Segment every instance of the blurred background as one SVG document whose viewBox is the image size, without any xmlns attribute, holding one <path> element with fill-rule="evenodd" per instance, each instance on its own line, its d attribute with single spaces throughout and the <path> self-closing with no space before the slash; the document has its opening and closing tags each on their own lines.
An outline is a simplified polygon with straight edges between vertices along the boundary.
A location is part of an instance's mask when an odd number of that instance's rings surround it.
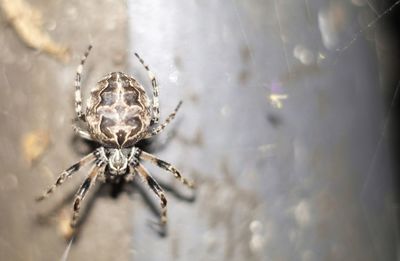
<svg viewBox="0 0 400 261">
<path fill-rule="evenodd" d="M 400 4 L 394 1 L 362 0 L 294 0 L 164 1 L 158 0 L 96 1 L 0 0 L 0 167 L 0 260 L 353 260 L 398 260 L 399 228 L 398 174 L 399 164 L 399 30 Z M 154 225 L 158 220 L 159 202 L 141 181 L 119 186 L 97 184 L 90 192 L 82 209 L 81 222 L 74 235 L 69 226 L 73 197 L 88 170 L 84 169 L 69 180 L 44 202 L 38 204 L 33 200 L 65 169 L 95 147 L 76 137 L 72 129 L 74 113 L 74 75 L 81 56 L 91 42 L 94 47 L 84 68 L 83 85 L 84 98 L 101 77 L 111 71 L 124 71 L 136 77 L 149 91 L 151 87 L 144 70 L 133 54 L 138 52 L 156 75 L 160 85 L 161 116 L 163 120 L 182 99 L 184 103 L 174 122 L 159 137 L 140 145 L 144 149 L 177 166 L 185 177 L 196 180 L 198 187 L 195 196 L 164 170 L 145 164 L 167 192 L 169 217 L 168 234 L 160 235 Z"/>
</svg>

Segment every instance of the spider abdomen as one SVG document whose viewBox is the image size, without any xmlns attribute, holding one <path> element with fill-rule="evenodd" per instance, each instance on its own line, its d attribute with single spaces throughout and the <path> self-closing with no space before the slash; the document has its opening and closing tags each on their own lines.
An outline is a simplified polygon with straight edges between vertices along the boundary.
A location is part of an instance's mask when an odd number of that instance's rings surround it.
<svg viewBox="0 0 400 261">
<path fill-rule="evenodd" d="M 150 104 L 149 99 L 143 87 L 133 78 L 121 72 L 112 72 L 99 81 L 96 86 L 91 92 L 90 98 L 88 100 L 86 117 L 89 128 L 89 132 L 93 137 L 104 145 L 112 147 L 131 147 L 144 135 L 150 124 L 151 119 Z"/>
</svg>

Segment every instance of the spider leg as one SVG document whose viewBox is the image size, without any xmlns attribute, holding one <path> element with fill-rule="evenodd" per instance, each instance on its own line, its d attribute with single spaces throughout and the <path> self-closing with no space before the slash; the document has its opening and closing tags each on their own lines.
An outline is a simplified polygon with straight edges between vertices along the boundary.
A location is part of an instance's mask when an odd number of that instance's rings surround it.
<svg viewBox="0 0 400 261">
<path fill-rule="evenodd" d="M 149 173 L 147 169 L 141 164 L 140 163 L 134 167 L 141 178 L 158 197 L 160 199 L 161 211 L 160 221 L 163 226 L 167 223 L 167 201 L 163 190 L 156 181 Z"/>
<path fill-rule="evenodd" d="M 155 128 L 150 131 L 144 138 L 145 139 L 149 138 L 156 135 L 162 131 L 175 117 L 176 114 L 182 104 L 182 101 L 180 101 L 175 109 L 166 119 L 161 125 L 159 125 Z"/>
<path fill-rule="evenodd" d="M 154 74 L 145 63 L 143 59 L 142 59 L 136 52 L 135 55 L 139 60 L 146 70 L 148 74 L 148 76 L 151 82 L 153 91 L 153 98 L 152 105 L 153 115 L 151 121 L 151 125 L 157 123 L 158 123 L 160 115 L 159 106 L 159 98 L 158 100 L 159 92 L 159 87 L 156 79 Z"/>
<path fill-rule="evenodd" d="M 73 128 L 76 134 L 77 134 L 84 139 L 88 140 L 93 141 L 93 139 L 90 134 L 90 133 L 84 130 L 83 130 L 76 125 L 73 125 Z"/>
<path fill-rule="evenodd" d="M 39 197 L 35 200 L 40 201 L 46 198 L 59 186 L 68 178 L 74 173 L 80 169 L 81 167 L 90 162 L 94 160 L 97 156 L 98 150 L 95 151 L 89 154 L 84 157 L 79 161 L 71 166 L 67 169 L 62 172 L 57 179 L 56 182 L 45 191 L 42 196 Z"/>
<path fill-rule="evenodd" d="M 92 47 L 90 44 L 88 48 L 86 51 L 83 56 L 79 65 L 77 68 L 75 80 L 75 108 L 76 114 L 78 119 L 85 121 L 85 115 L 82 111 L 82 104 L 81 85 L 81 77 L 83 69 L 83 66 L 87 58 Z"/>
<path fill-rule="evenodd" d="M 105 166 L 106 166 L 102 161 L 98 161 L 92 168 L 89 174 L 82 184 L 77 193 L 74 201 L 73 208 L 74 212 L 72 217 L 71 226 L 72 227 L 74 227 L 79 216 L 80 205 L 81 203 L 84 199 L 86 194 L 95 182 L 98 175 L 104 172 Z"/>
<path fill-rule="evenodd" d="M 151 162 L 161 168 L 166 170 L 174 175 L 176 179 L 180 180 L 182 183 L 190 188 L 194 188 L 195 187 L 194 182 L 190 181 L 183 177 L 182 176 L 178 170 L 172 165 L 171 164 L 164 161 L 151 154 L 147 153 L 143 151 L 139 151 L 139 158 L 143 160 L 147 160 Z"/>
</svg>

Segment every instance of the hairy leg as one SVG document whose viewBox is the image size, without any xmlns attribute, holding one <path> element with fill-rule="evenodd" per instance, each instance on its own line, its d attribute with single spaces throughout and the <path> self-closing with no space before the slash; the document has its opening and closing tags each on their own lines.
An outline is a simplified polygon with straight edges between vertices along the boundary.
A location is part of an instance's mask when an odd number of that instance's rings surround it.
<svg viewBox="0 0 400 261">
<path fill-rule="evenodd" d="M 81 203 L 84 199 L 86 194 L 91 187 L 92 187 L 96 180 L 97 176 L 103 172 L 104 172 L 105 166 L 106 166 L 103 162 L 99 161 L 98 162 L 98 163 L 92 167 L 92 168 L 89 174 L 82 184 L 77 193 L 74 201 L 73 208 L 74 211 L 71 223 L 71 227 L 74 227 L 78 218 L 79 214 L 80 206 Z"/>
<path fill-rule="evenodd" d="M 148 76 L 151 82 L 153 91 L 153 95 L 152 108 L 153 114 L 151 122 L 151 124 L 155 124 L 158 123 L 160 115 L 159 106 L 159 98 L 158 100 L 159 92 L 159 87 L 156 79 L 154 74 L 145 63 L 143 59 L 136 53 L 135 54 L 135 55 L 139 60 L 146 70 L 148 74 Z"/>
<path fill-rule="evenodd" d="M 160 159 L 153 155 L 143 151 L 139 151 L 139 158 L 143 160 L 147 160 L 151 162 L 161 168 L 162 168 L 171 173 L 179 180 L 185 185 L 189 187 L 190 188 L 194 188 L 195 184 L 191 181 L 189 181 L 181 175 L 179 171 L 172 165 Z"/>
<path fill-rule="evenodd" d="M 148 133 L 145 137 L 145 139 L 149 138 L 156 135 L 162 131 L 175 117 L 177 112 L 182 104 L 182 101 L 180 101 L 174 111 L 166 118 L 165 122 L 159 125 Z"/>
<path fill-rule="evenodd" d="M 167 223 L 167 201 L 164 192 L 157 182 L 156 181 L 149 173 L 142 164 L 138 164 L 135 168 L 137 172 L 141 178 L 157 196 L 160 200 L 161 210 L 161 214 L 160 221 L 161 219 L 161 224 L 164 225 Z"/>
<path fill-rule="evenodd" d="M 62 185 L 64 181 L 86 164 L 92 161 L 97 157 L 96 153 L 98 153 L 98 149 L 82 158 L 81 160 L 74 164 L 70 167 L 62 172 L 57 179 L 55 183 L 48 188 L 42 195 L 35 200 L 40 201 L 48 197 L 58 186 Z"/>
<path fill-rule="evenodd" d="M 90 44 L 87 50 L 81 60 L 80 64 L 77 68 L 75 80 L 75 109 L 77 118 L 82 120 L 85 121 L 85 115 L 82 111 L 82 104 L 81 85 L 81 77 L 83 69 L 83 66 L 87 58 L 92 47 Z"/>
</svg>

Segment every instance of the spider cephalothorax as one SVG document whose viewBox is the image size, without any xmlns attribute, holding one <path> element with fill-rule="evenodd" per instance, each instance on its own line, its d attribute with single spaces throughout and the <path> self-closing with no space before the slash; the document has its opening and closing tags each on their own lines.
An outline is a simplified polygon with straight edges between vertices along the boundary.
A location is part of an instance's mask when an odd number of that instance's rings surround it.
<svg viewBox="0 0 400 261">
<path fill-rule="evenodd" d="M 135 54 L 147 71 L 153 88 L 153 95 L 151 103 L 143 87 L 136 79 L 121 72 L 112 72 L 99 81 L 92 90 L 87 102 L 86 113 L 82 112 L 81 85 L 81 76 L 84 64 L 91 49 L 90 45 L 77 69 L 75 84 L 75 108 L 77 120 L 82 121 L 86 128 L 81 129 L 74 125 L 74 130 L 83 138 L 99 143 L 100 147 L 86 156 L 66 170 L 62 172 L 56 181 L 38 200 L 42 200 L 52 193 L 56 187 L 60 185 L 84 165 L 90 162 L 94 163 L 92 169 L 79 189 L 74 202 L 74 214 L 70 225 L 75 225 L 79 213 L 80 205 L 88 190 L 97 178 L 104 181 L 125 178 L 128 182 L 137 172 L 142 179 L 156 194 L 159 198 L 162 209 L 161 216 L 161 223 L 166 224 L 166 199 L 162 189 L 140 162 L 140 160 L 149 161 L 170 172 L 185 185 L 193 188 L 193 183 L 186 180 L 174 166 L 154 156 L 139 149 L 134 145 L 140 140 L 149 138 L 161 132 L 175 116 L 182 102 L 180 102 L 174 111 L 168 116 L 163 124 L 158 125 L 159 117 L 158 86 L 154 75 L 138 54 Z"/>
</svg>

